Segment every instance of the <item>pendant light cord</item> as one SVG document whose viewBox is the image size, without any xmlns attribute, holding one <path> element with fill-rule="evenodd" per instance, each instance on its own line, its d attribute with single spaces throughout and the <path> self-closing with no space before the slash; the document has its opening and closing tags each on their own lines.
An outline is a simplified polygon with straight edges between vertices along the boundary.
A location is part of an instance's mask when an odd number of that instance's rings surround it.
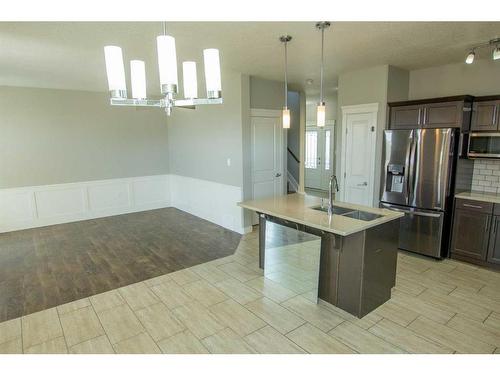
<svg viewBox="0 0 500 375">
<path fill-rule="evenodd" d="M 164 21 L 162 22 L 163 28 L 163 34 L 164 36 L 168 35 L 166 33 L 166 22 Z"/>
<path fill-rule="evenodd" d="M 323 103 L 323 80 L 324 60 L 324 28 L 321 28 L 321 57 L 320 76 L 320 103 Z"/>
<path fill-rule="evenodd" d="M 284 87 L 285 103 L 285 108 L 287 108 L 287 71 L 287 43 L 285 40 L 284 44 L 285 52 L 285 83 Z"/>
</svg>

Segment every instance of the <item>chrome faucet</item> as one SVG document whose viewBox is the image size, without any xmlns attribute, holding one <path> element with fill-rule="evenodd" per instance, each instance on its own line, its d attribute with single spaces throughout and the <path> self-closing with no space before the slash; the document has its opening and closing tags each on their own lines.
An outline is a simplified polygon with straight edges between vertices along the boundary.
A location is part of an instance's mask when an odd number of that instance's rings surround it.
<svg viewBox="0 0 500 375">
<path fill-rule="evenodd" d="M 335 193 L 339 191 L 338 181 L 336 175 L 331 175 L 330 179 L 329 180 L 329 196 L 328 209 L 328 213 L 330 216 L 333 215 L 333 203 L 335 199 L 335 194 L 333 190 L 335 189 Z"/>
</svg>

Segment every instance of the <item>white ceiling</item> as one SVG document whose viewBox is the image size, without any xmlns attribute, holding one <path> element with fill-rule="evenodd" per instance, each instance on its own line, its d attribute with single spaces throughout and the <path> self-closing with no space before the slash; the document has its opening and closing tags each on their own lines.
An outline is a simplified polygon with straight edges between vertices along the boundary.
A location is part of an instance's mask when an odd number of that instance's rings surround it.
<svg viewBox="0 0 500 375">
<path fill-rule="evenodd" d="M 155 39 L 162 29 L 161 23 L 139 22 L 75 22 L 13 23 L 1 22 L 0 27 L 0 85 L 10 85 L 103 91 L 107 91 L 103 53 L 103 45 L 114 44 L 122 46 L 125 60 L 140 58 L 146 61 L 149 93 L 159 93 Z M 409 70 L 463 61 L 467 50 L 470 46 L 500 36 L 500 22 L 335 22 L 325 33 L 325 77 L 329 91 L 335 88 L 338 74 L 350 70 L 382 64 L 389 64 Z M 283 50 L 278 38 L 281 34 L 290 34 L 293 38 L 289 45 L 289 80 L 304 87 L 306 78 L 313 78 L 314 84 L 305 88 L 311 92 L 316 89 L 319 78 L 320 34 L 311 22 L 172 22 L 167 25 L 168 33 L 176 37 L 178 60 L 200 59 L 203 48 L 216 47 L 221 50 L 222 67 L 265 78 L 283 80 Z"/>
</svg>

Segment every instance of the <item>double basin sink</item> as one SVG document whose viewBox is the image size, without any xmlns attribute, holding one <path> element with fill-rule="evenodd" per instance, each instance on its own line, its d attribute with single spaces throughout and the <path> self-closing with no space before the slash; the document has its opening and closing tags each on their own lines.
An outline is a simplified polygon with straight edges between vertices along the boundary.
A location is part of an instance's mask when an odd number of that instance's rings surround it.
<svg viewBox="0 0 500 375">
<path fill-rule="evenodd" d="M 376 214 L 370 212 L 346 208 L 338 206 L 333 206 L 333 214 L 348 217 L 359 220 L 365 221 L 369 221 L 377 219 L 383 216 Z M 328 207 L 317 206 L 315 207 L 311 207 L 312 209 L 325 212 L 328 212 Z"/>
</svg>

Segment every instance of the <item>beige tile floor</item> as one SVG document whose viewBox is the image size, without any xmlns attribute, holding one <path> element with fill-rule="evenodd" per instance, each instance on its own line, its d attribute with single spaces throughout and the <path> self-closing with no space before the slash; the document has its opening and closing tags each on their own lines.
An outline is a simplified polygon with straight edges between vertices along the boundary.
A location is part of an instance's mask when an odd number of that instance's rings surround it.
<svg viewBox="0 0 500 375">
<path fill-rule="evenodd" d="M 392 299 L 360 320 L 328 304 L 315 304 L 307 274 L 300 274 L 289 284 L 290 278 L 300 265 L 300 259 L 295 259 L 295 265 L 275 263 L 276 274 L 289 273 L 272 279 L 265 278 L 257 265 L 258 237 L 256 232 L 244 236 L 234 255 L 37 313 L 0 323 L 0 353 L 495 353 L 500 352 L 500 274 L 453 260 L 435 261 L 404 253 L 399 253 L 397 282 Z M 288 246 L 295 252 L 317 246 L 316 240 Z"/>
</svg>

